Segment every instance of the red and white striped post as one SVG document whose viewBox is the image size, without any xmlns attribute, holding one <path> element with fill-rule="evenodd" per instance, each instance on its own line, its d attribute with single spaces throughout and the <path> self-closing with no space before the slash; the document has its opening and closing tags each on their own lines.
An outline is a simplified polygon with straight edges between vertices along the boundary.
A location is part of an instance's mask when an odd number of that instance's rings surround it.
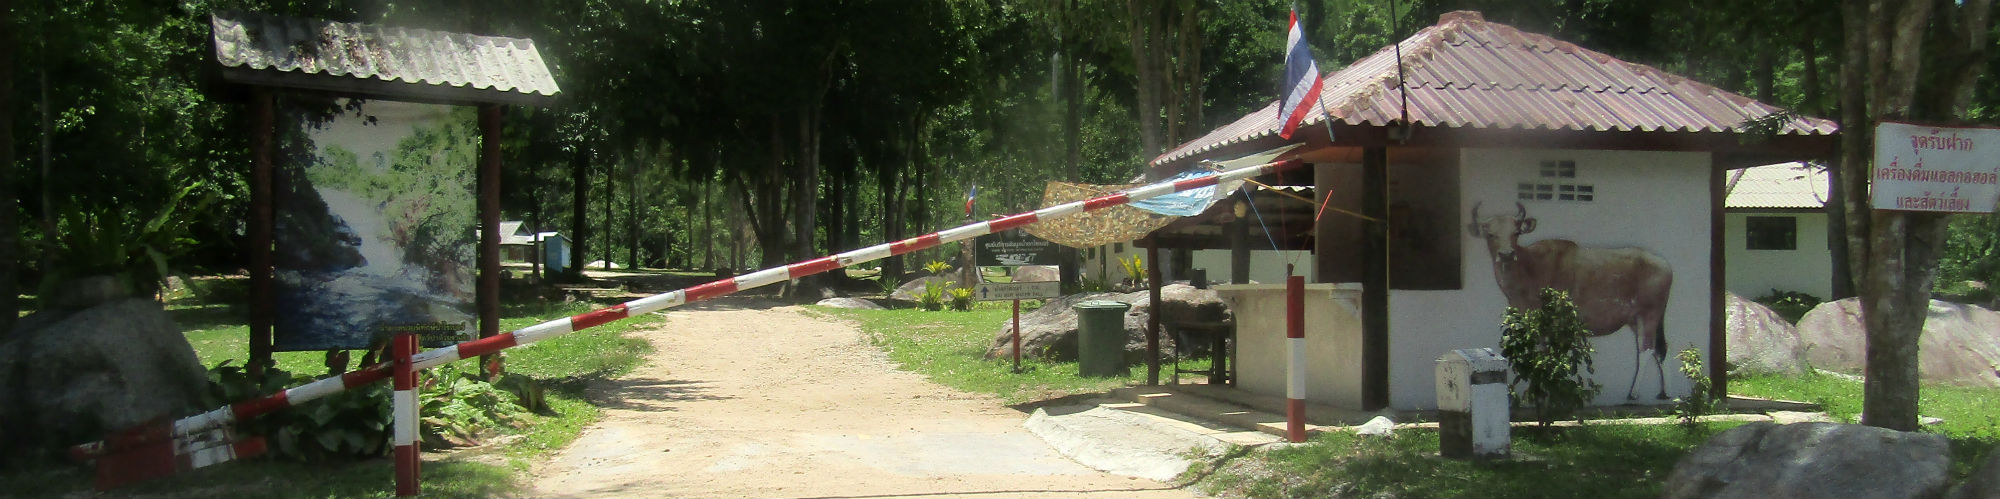
<svg viewBox="0 0 2000 499">
<path fill-rule="evenodd" d="M 689 288 L 645 297 L 602 309 L 410 355 L 408 363 L 390 360 L 253 399 L 242 401 L 179 420 L 130 429 L 119 433 L 151 435 L 164 439 L 184 437 L 273 412 L 389 378 L 397 365 L 406 365 L 414 372 L 631 317 L 862 263 L 895 256 L 1048 220 L 1128 204 L 1133 201 L 1289 170 L 1304 164 L 1294 159 L 1238 168 L 1203 176 L 1140 186 L 1101 196 L 974 223 L 900 241 L 886 243 L 719 280 Z M 88 462 L 130 448 L 134 443 L 115 437 L 72 446 L 71 457 Z"/>
<path fill-rule="evenodd" d="M 1288 356 L 1287 371 L 1288 375 L 1286 413 L 1287 426 L 1286 433 L 1288 441 L 1298 443 L 1306 441 L 1305 404 L 1305 389 L 1306 385 L 1305 366 L 1306 347 L 1304 337 L 1304 276 L 1291 275 L 1287 279 L 1286 291 L 1287 295 L 1286 322 L 1287 326 Z"/>
<path fill-rule="evenodd" d="M 419 410 L 417 392 L 417 376 L 413 357 L 418 349 L 418 334 L 401 333 L 394 336 L 392 343 L 394 368 L 392 401 L 393 407 L 393 435 L 396 497 L 413 497 L 419 493 L 420 451 L 418 440 Z"/>
</svg>

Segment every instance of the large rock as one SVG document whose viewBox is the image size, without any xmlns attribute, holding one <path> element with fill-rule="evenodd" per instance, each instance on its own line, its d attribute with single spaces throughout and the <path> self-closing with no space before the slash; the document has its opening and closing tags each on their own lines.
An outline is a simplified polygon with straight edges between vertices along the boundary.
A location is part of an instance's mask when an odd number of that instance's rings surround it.
<svg viewBox="0 0 2000 499">
<path fill-rule="evenodd" d="M 1801 423 L 1782 425 L 1758 421 L 1723 432 L 1682 458 L 1667 478 L 1662 497 L 1670 499 L 1715 498 L 1845 498 L 1922 499 L 1937 498 L 1944 492 L 1950 469 L 1948 440 L 1940 435 L 1831 423 Z"/>
<path fill-rule="evenodd" d="M 1956 487 L 1948 497 L 1950 499 L 2000 499 L 2000 451 L 1988 451 L 1988 458 L 1984 464 L 1970 475 L 1967 480 Z"/>
<path fill-rule="evenodd" d="M 1013 282 L 1043 282 L 1056 281 L 1060 280 L 1060 271 L 1058 266 L 1024 266 L 1016 269 L 1013 274 L 1012 279 Z"/>
<path fill-rule="evenodd" d="M 1074 304 L 1087 300 L 1108 300 L 1126 303 L 1132 306 L 1125 315 L 1126 357 L 1128 362 L 1144 361 L 1146 329 L 1153 309 L 1147 290 L 1128 293 L 1081 293 L 1049 300 L 1039 309 L 1022 315 L 1022 356 L 1059 361 L 1076 360 L 1078 323 Z M 1172 284 L 1162 287 L 1162 329 L 1161 350 L 1168 353 L 1183 341 L 1190 347 L 1202 348 L 1207 345 L 1207 334 L 1226 332 L 1231 320 L 1230 312 L 1213 290 L 1196 289 L 1186 284 Z M 1000 325 L 986 354 L 986 358 L 1011 358 L 1013 351 L 1012 323 Z"/>
<path fill-rule="evenodd" d="M 844 297 L 822 299 L 814 304 L 816 305 L 834 308 L 856 309 L 869 310 L 883 310 L 883 307 L 867 299 Z"/>
<path fill-rule="evenodd" d="M 953 287 L 957 286 L 957 280 L 942 276 L 927 276 L 913 279 L 900 286 L 891 294 L 889 298 L 900 300 L 916 301 L 926 287 L 926 283 L 935 282 L 942 286 Z"/>
<path fill-rule="evenodd" d="M 1803 373 L 1807 367 L 1804 361 L 1806 348 L 1796 327 L 1762 304 L 1741 297 L 1732 293 L 1725 293 L 1727 301 L 1727 358 L 1732 370 L 1767 373 Z"/>
<path fill-rule="evenodd" d="M 1919 344 L 1921 376 L 1926 380 L 1977 386 L 2000 387 L 2000 338 L 2000 314 L 1980 307 L 1932 300 Z M 1861 370 L 1864 362 L 1865 331 L 1858 299 L 1847 299 L 1820 304 L 1799 321 L 1798 330 L 1807 345 L 1807 357 L 1814 367 L 1853 372 Z"/>
<path fill-rule="evenodd" d="M 184 416 L 200 409 L 201 397 L 207 388 L 206 372 L 191 346 L 159 304 L 150 300 L 127 298 L 79 311 L 52 310 L 26 317 L 0 344 L 0 402 L 0 448 L 51 448 L 78 443 L 158 418 Z"/>
</svg>

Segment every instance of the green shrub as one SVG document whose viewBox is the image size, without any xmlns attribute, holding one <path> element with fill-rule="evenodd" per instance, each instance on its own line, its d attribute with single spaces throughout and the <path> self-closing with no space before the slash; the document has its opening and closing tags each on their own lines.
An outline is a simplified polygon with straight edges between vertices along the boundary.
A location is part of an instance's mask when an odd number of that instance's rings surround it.
<svg viewBox="0 0 2000 499">
<path fill-rule="evenodd" d="M 1683 425 L 1695 425 L 1698 417 L 1712 413 L 1720 406 L 1720 402 L 1711 396 L 1712 381 L 1703 369 L 1702 354 L 1698 349 L 1690 347 L 1677 352 L 1676 357 L 1680 364 L 1679 370 L 1692 381 L 1692 391 L 1687 397 L 1677 398 L 1674 402 L 1672 412 Z"/>
<path fill-rule="evenodd" d="M 1123 282 L 1127 289 L 1137 289 L 1147 287 L 1145 268 L 1141 259 L 1138 255 L 1134 255 L 1129 259 L 1121 259 L 1117 260 L 1126 277 Z"/>
<path fill-rule="evenodd" d="M 942 275 L 948 273 L 952 268 L 950 265 L 942 261 L 932 260 L 923 267 L 925 270 L 933 275 Z"/>
<path fill-rule="evenodd" d="M 925 280 L 924 290 L 918 294 L 917 299 L 919 307 L 928 311 L 935 311 L 942 310 L 944 306 L 946 293 L 948 286 L 943 281 L 935 279 Z"/>
<path fill-rule="evenodd" d="M 1537 420 L 1542 426 L 1548 426 L 1558 419 L 1568 419 L 1595 396 L 1602 386 L 1587 378 L 1594 370 L 1588 332 L 1579 319 L 1576 308 L 1566 292 L 1544 288 L 1540 291 L 1541 307 L 1533 310 L 1507 309 L 1503 319 L 1502 353 L 1509 361 L 1515 376 L 1509 383 L 1512 403 L 1518 407 L 1524 404 L 1534 407 Z"/>
<path fill-rule="evenodd" d="M 421 415 L 421 433 L 425 444 L 435 446 L 476 445 L 481 436 L 497 429 L 517 427 L 528 411 L 519 404 L 517 396 L 479 378 L 478 372 L 462 372 L 452 363 L 423 372 L 418 396 Z"/>
<path fill-rule="evenodd" d="M 246 434 L 266 436 L 271 455 L 300 461 L 313 462 L 381 456 L 389 450 L 393 417 L 389 389 L 383 382 L 348 390 L 297 406 L 284 409 L 240 423 L 239 429 Z M 224 361 L 209 371 L 210 389 L 205 406 L 217 406 L 263 396 L 314 380 L 309 377 L 297 376 L 274 367 L 266 369 L 261 377 L 252 377 L 243 368 Z"/>
<path fill-rule="evenodd" d="M 950 300 L 950 305 L 952 309 L 960 311 L 971 311 L 974 303 L 972 289 L 959 287 L 949 289 L 948 293 Z"/>
<path fill-rule="evenodd" d="M 1810 294 L 1802 292 L 1773 289 L 1766 295 L 1753 300 L 1771 309 L 1789 322 L 1796 324 L 1805 314 L 1823 302 L 1823 300 Z"/>
</svg>

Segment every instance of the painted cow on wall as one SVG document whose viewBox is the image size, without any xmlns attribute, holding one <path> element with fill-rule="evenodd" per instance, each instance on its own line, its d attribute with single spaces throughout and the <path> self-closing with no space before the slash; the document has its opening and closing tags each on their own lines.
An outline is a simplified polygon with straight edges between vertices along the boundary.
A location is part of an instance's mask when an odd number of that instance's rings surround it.
<svg viewBox="0 0 2000 499">
<path fill-rule="evenodd" d="M 1669 264 L 1662 258 L 1639 248 L 1585 248 L 1570 240 L 1548 239 L 1522 246 L 1520 236 L 1535 231 L 1537 220 L 1528 216 L 1524 206 L 1517 202 L 1517 213 L 1480 219 L 1478 203 L 1473 206 L 1469 233 L 1486 241 L 1496 281 L 1510 308 L 1528 309 L 1541 307 L 1539 289 L 1551 288 L 1567 292 L 1575 303 L 1582 323 L 1592 336 L 1604 336 L 1628 327 L 1635 335 L 1634 372 L 1626 400 L 1633 400 L 1641 355 L 1651 349 L 1657 372 L 1661 373 L 1659 399 L 1666 400 L 1663 365 L 1666 354 L 1663 321 L 1673 277 Z"/>
</svg>

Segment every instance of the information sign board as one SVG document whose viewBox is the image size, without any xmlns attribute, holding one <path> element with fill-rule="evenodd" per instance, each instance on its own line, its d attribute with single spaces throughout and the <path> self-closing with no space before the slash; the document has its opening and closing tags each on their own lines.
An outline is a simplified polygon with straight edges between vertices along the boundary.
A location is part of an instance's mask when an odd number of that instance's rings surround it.
<svg viewBox="0 0 2000 499">
<path fill-rule="evenodd" d="M 1876 127 L 1872 206 L 1878 209 L 1909 211 L 1978 213 L 1992 213 L 2000 196 L 2000 148 L 2000 129 L 1938 127 L 1905 123 L 1883 122 Z"/>
</svg>

